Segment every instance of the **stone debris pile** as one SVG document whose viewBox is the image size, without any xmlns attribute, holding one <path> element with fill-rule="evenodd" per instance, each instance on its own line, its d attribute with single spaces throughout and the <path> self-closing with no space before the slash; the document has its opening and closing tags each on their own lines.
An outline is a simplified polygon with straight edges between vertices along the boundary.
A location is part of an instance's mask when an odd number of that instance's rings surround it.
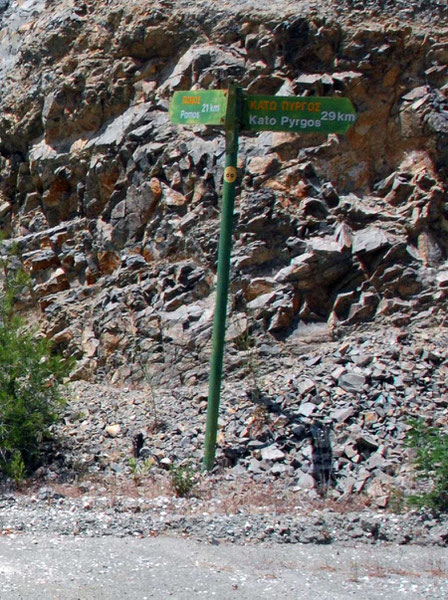
<svg viewBox="0 0 448 600">
<path fill-rule="evenodd" d="M 322 496 L 342 501 L 360 497 L 377 509 L 389 508 L 396 500 L 416 492 L 411 452 L 405 443 L 411 420 L 417 417 L 442 428 L 447 427 L 446 335 L 435 329 L 426 331 L 416 328 L 414 332 L 381 329 L 355 333 L 341 341 L 297 340 L 297 346 L 291 349 L 265 343 L 247 350 L 230 349 L 228 357 L 219 423 L 216 475 L 223 481 L 239 481 L 240 477 L 254 485 L 272 486 L 276 493 L 297 493 L 298 497 L 317 499 Z M 180 385 L 173 380 L 170 387 L 147 386 L 142 389 L 114 388 L 75 382 L 65 420 L 59 430 L 63 445 L 43 475 L 48 479 L 74 478 L 77 468 L 82 474 L 130 477 L 130 457 L 135 456 L 140 463 L 150 459 L 153 473 L 163 474 L 173 466 L 191 463 L 199 473 L 203 457 L 206 403 L 206 389 L 197 383 L 192 370 L 192 385 Z"/>
</svg>

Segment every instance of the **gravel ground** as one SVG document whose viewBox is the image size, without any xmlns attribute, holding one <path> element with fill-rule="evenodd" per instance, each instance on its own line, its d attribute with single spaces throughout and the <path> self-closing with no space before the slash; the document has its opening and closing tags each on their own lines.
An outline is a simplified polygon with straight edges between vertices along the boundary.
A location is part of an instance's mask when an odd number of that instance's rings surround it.
<svg viewBox="0 0 448 600">
<path fill-rule="evenodd" d="M 402 497 L 389 494 L 387 507 L 380 509 L 368 493 L 345 494 L 332 488 L 327 499 L 320 498 L 313 487 L 303 488 L 298 484 L 306 457 L 306 444 L 286 436 L 286 442 L 301 448 L 301 469 L 278 470 L 279 462 L 266 460 L 262 469 L 252 471 L 252 448 L 258 448 L 259 439 L 240 432 L 250 421 L 254 410 L 246 394 L 247 382 L 238 379 L 238 371 L 233 369 L 231 377 L 227 377 L 223 392 L 218 461 L 226 459 L 221 449 L 225 441 L 230 449 L 248 447 L 248 456 L 242 456 L 234 464 L 222 462 L 212 474 L 201 473 L 206 403 L 206 386 L 177 387 L 154 390 L 75 382 L 71 384 L 68 404 L 62 422 L 55 431 L 61 442 L 29 483 L 17 491 L 4 485 L 0 498 L 0 531 L 36 535 L 73 535 L 85 537 L 124 537 L 178 534 L 206 542 L 230 542 L 241 544 L 260 542 L 324 544 L 335 543 L 364 543 L 370 545 L 388 543 L 443 547 L 448 544 L 448 516 L 436 518 L 428 512 L 406 512 Z M 271 355 L 266 374 L 260 366 L 259 382 L 269 381 L 278 402 L 286 393 L 301 408 L 304 402 L 294 384 L 298 358 L 291 355 L 289 367 L 283 351 L 280 363 Z M 307 359 L 302 357 L 299 362 L 311 370 L 305 374 L 318 384 L 325 373 L 333 371 L 332 360 L 340 342 L 327 342 L 308 347 Z M 447 397 L 443 387 L 445 370 L 439 366 L 437 370 L 428 363 L 433 392 L 425 392 L 425 377 L 414 395 L 423 402 L 420 411 L 428 410 L 445 420 L 447 410 L 433 398 Z M 171 465 L 177 467 L 188 461 L 197 469 L 192 473 L 195 483 L 189 498 L 176 497 L 172 487 Z M 423 367 L 419 352 L 404 355 L 405 346 L 395 345 L 407 359 L 396 360 L 394 364 Z M 144 446 L 132 469 L 132 443 L 136 432 L 143 432 Z M 399 462 L 404 460 L 399 438 L 386 439 Z M 396 407 L 404 406 L 400 388 L 387 382 L 388 396 L 397 395 Z M 374 355 L 386 344 L 378 332 Z M 345 393 L 344 407 L 360 401 Z M 396 419 L 390 411 L 386 425 Z M 281 428 L 277 433 L 277 444 L 284 433 Z M 387 476 L 395 486 L 399 477 Z M 435 341 L 432 355 L 441 350 Z M 405 468 L 400 478 L 410 476 Z M 159 427 L 154 428 L 155 410 Z M 329 391 L 334 390 L 334 383 L 329 382 Z M 359 347 L 352 341 L 354 353 Z M 153 462 L 146 470 L 146 460 Z M 358 475 L 352 468 L 355 483 Z M 345 341 L 345 357 L 349 351 Z"/>
<path fill-rule="evenodd" d="M 381 598 L 415 600 L 448 598 L 448 563 L 445 550 L 435 548 L 420 549 L 415 547 L 380 546 L 376 547 L 334 545 L 330 546 L 294 545 L 283 546 L 262 544 L 237 547 L 226 544 L 205 544 L 186 539 L 162 537 L 137 539 L 101 538 L 89 539 L 77 537 L 37 536 L 28 534 L 0 537 L 0 598 L 35 600 L 47 599 L 68 600 L 92 600 L 170 598 L 181 600 L 204 596 L 225 600 L 232 598 L 252 600 L 276 596 L 287 600 L 299 597 L 303 600 L 340 600 L 348 598 L 375 600 Z"/>
<path fill-rule="evenodd" d="M 220 498 L 205 500 L 201 498 L 175 498 L 172 494 L 149 497 L 152 488 L 121 489 L 100 487 L 94 493 L 81 495 L 75 498 L 56 492 L 50 487 L 43 488 L 36 494 L 20 494 L 4 495 L 0 503 L 0 532 L 4 534 L 67 535 L 86 537 L 149 537 L 162 534 L 178 534 L 209 543 L 230 542 L 240 545 L 257 542 L 322 544 L 341 543 L 362 543 L 373 546 L 387 542 L 403 545 L 446 546 L 448 541 L 448 520 L 435 518 L 429 514 L 407 513 L 399 515 L 365 509 L 356 510 L 345 507 L 317 507 L 304 504 L 280 509 L 268 504 L 257 507 L 240 505 L 227 510 L 222 506 L 225 493 L 221 488 Z M 66 488 L 59 486 L 67 494 L 79 491 L 76 487 Z"/>
</svg>

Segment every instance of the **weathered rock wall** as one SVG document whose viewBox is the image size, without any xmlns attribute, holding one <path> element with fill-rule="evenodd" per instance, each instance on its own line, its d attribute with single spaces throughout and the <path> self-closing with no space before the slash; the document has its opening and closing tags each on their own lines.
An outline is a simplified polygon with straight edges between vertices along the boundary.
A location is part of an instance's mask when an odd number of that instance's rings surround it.
<svg viewBox="0 0 448 600">
<path fill-rule="evenodd" d="M 44 329 L 63 351 L 80 358 L 78 377 L 108 376 L 137 380 L 144 365 L 156 374 L 182 359 L 185 373 L 210 339 L 224 146 L 223 132 L 216 128 L 178 128 L 170 123 L 167 110 L 172 91 L 192 88 L 224 88 L 234 80 L 251 93 L 348 96 L 360 117 L 347 137 L 267 133 L 241 137 L 239 197 L 236 210 L 232 274 L 233 310 L 244 331 L 248 321 L 284 340 L 303 322 L 327 323 L 332 330 L 370 320 L 385 320 L 404 326 L 416 312 L 425 311 L 436 319 L 444 319 L 447 266 L 448 73 L 447 12 L 442 2 L 340 2 L 322 10 L 318 4 L 273 2 L 263 13 L 244 3 L 238 8 L 168 2 L 94 2 L 30 0 L 24 3 L 6 2 L 2 5 L 0 151 L 0 227 L 19 244 L 22 262 L 32 275 Z"/>
</svg>

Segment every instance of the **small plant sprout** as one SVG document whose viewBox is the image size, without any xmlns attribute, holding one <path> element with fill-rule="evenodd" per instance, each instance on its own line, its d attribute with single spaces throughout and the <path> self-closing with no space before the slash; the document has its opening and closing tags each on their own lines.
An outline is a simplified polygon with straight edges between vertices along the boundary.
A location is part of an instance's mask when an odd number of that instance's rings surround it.
<svg viewBox="0 0 448 600">
<path fill-rule="evenodd" d="M 171 486 L 174 492 L 177 497 L 186 497 L 190 495 L 197 482 L 197 472 L 190 463 L 183 465 L 172 465 L 170 469 Z"/>
<path fill-rule="evenodd" d="M 132 476 L 136 485 L 139 483 L 142 478 L 148 476 L 154 464 L 154 459 L 150 458 L 140 461 L 136 458 L 132 457 L 129 460 L 129 465 Z"/>
</svg>

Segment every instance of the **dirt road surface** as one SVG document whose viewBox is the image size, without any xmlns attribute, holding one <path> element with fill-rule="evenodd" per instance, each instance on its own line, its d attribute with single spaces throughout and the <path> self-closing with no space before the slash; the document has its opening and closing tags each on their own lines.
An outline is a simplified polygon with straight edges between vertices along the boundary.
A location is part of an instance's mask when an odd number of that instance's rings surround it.
<svg viewBox="0 0 448 600">
<path fill-rule="evenodd" d="M 205 544 L 189 539 L 169 537 L 137 538 L 57 536 L 34 536 L 27 534 L 13 534 L 0 536 L 0 600 L 67 600 L 161 599 L 188 600 L 203 597 L 220 599 L 257 600 L 272 598 L 311 600 L 344 600 L 351 598 L 366 600 L 391 599 L 397 600 L 448 599 L 448 555 L 444 548 L 409 546 L 367 546 L 347 547 L 340 545 L 251 545 Z"/>
</svg>

